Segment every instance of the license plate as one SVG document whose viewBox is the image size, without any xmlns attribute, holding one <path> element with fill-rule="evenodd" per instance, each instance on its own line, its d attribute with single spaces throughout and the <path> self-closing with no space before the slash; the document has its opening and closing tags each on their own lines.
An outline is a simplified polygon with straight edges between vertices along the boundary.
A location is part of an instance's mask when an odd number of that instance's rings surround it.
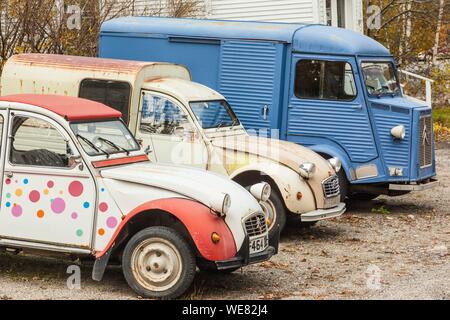
<svg viewBox="0 0 450 320">
<path fill-rule="evenodd" d="M 250 255 L 255 254 L 262 252 L 267 249 L 267 248 L 269 245 L 269 240 L 268 236 L 263 236 L 263 237 L 252 239 L 254 240 L 250 240 Z"/>
</svg>

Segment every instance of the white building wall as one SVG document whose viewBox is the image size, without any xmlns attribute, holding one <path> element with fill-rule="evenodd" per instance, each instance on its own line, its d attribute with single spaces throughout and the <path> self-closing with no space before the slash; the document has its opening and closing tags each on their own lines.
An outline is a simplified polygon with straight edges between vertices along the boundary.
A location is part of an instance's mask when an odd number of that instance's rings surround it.
<svg viewBox="0 0 450 320">
<path fill-rule="evenodd" d="M 207 17 L 214 19 L 224 19 L 260 21 L 282 22 L 299 23 L 316 23 L 319 18 L 319 14 L 318 9 L 320 0 L 206 0 Z"/>
</svg>

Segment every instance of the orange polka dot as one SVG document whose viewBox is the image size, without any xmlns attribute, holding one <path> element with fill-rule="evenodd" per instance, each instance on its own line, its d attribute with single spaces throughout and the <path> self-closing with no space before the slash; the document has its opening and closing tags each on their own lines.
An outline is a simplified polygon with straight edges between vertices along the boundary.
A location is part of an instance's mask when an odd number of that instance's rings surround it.
<svg viewBox="0 0 450 320">
<path fill-rule="evenodd" d="M 37 213 L 37 217 L 41 219 L 45 216 L 45 214 L 43 210 L 39 210 Z"/>
<path fill-rule="evenodd" d="M 20 189 L 16 189 L 15 193 L 17 197 L 21 197 L 23 194 L 23 193 L 22 189 L 18 188 Z"/>
<path fill-rule="evenodd" d="M 105 230 L 103 229 L 99 229 L 98 233 L 100 236 L 104 236 L 105 234 Z"/>
<path fill-rule="evenodd" d="M 61 195 L 65 194 L 64 193 L 62 190 L 58 193 Z"/>
<path fill-rule="evenodd" d="M 43 193 L 45 194 L 43 195 L 48 195 L 49 194 L 49 190 L 48 189 L 44 189 Z"/>
</svg>

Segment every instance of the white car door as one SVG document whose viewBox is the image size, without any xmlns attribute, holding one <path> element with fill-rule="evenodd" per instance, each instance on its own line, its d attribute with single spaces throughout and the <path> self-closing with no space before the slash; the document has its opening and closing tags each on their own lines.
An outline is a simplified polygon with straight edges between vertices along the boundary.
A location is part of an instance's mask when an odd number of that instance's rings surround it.
<svg viewBox="0 0 450 320">
<path fill-rule="evenodd" d="M 144 149 L 151 150 L 150 156 L 157 162 L 181 165 L 186 165 L 206 169 L 208 162 L 208 150 L 202 136 L 191 120 L 189 115 L 184 109 L 179 102 L 172 98 L 162 94 L 149 91 L 143 91 L 141 102 L 136 136 L 143 141 Z"/>
<path fill-rule="evenodd" d="M 96 187 L 92 176 L 86 166 L 74 160 L 78 152 L 67 132 L 54 121 L 44 116 L 23 112 L 15 112 L 10 114 L 7 144 L 4 148 L 4 171 L 2 185 L 2 196 L 0 216 L 0 238 L 14 240 L 78 248 L 92 248 L 92 237 L 96 208 Z"/>
</svg>

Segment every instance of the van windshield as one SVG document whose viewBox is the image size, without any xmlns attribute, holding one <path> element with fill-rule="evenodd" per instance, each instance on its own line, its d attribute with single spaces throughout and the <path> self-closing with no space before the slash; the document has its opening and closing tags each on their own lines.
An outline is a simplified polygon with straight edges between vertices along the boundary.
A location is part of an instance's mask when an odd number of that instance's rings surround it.
<svg viewBox="0 0 450 320">
<path fill-rule="evenodd" d="M 400 89 L 395 72 L 393 64 L 390 62 L 365 62 L 361 64 L 367 89 L 370 95 L 394 95 L 400 92 Z"/>
<path fill-rule="evenodd" d="M 194 102 L 190 103 L 191 108 L 200 124 L 204 129 L 217 129 L 225 127 L 232 127 L 240 125 L 240 122 L 228 103 L 224 100 L 219 101 L 208 101 Z"/>
</svg>

